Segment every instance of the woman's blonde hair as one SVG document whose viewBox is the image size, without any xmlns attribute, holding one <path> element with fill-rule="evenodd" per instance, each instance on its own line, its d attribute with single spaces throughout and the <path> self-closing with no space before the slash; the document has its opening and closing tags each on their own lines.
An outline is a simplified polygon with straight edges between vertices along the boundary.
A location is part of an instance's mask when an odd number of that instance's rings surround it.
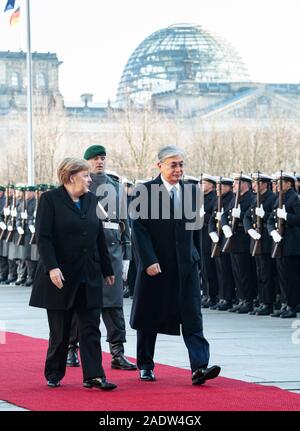
<svg viewBox="0 0 300 431">
<path fill-rule="evenodd" d="M 58 167 L 57 172 L 58 179 L 60 184 L 66 184 L 70 182 L 70 178 L 71 176 L 76 174 L 81 171 L 88 171 L 90 167 L 89 166 L 88 162 L 82 159 L 70 157 L 66 157 L 66 158 L 62 160 Z"/>
</svg>

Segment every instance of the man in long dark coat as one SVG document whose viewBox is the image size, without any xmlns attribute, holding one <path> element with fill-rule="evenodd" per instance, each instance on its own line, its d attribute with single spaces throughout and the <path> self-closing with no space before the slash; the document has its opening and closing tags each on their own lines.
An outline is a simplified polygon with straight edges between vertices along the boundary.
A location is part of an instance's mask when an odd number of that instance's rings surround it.
<svg viewBox="0 0 300 431">
<path fill-rule="evenodd" d="M 152 381 L 156 380 L 153 370 L 154 366 L 153 358 L 157 333 L 179 335 L 181 324 L 184 341 L 189 353 L 193 384 L 203 384 L 206 380 L 217 377 L 221 367 L 215 366 L 208 368 L 209 356 L 209 345 L 203 334 L 201 308 L 201 299 L 198 268 L 200 247 L 199 232 L 199 225 L 195 222 L 193 228 L 189 226 L 185 210 L 184 215 L 180 215 L 182 204 L 189 210 L 195 198 L 196 186 L 188 185 L 190 191 L 195 194 L 187 193 L 187 188 L 181 180 L 183 173 L 183 151 L 175 146 L 167 146 L 160 150 L 158 155 L 160 175 L 155 179 L 137 187 L 137 193 L 141 193 L 141 201 L 139 207 L 140 217 L 135 217 L 139 214 L 130 212 L 133 219 L 133 239 L 137 254 L 137 275 L 130 321 L 132 328 L 137 330 L 137 364 L 140 371 L 140 379 L 146 381 Z M 156 194 L 159 188 L 161 193 Z M 147 208 L 145 213 L 144 203 Z M 199 207 L 194 209 L 199 212 Z"/>
</svg>

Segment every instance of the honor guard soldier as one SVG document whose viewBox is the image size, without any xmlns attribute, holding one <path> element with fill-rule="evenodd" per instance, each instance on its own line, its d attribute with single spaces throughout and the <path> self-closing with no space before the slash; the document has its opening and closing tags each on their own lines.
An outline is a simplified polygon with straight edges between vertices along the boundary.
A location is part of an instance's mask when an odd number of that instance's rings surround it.
<svg viewBox="0 0 300 431">
<path fill-rule="evenodd" d="M 239 303 L 228 310 L 232 312 L 247 313 L 253 310 L 253 300 L 256 295 L 255 290 L 255 286 L 256 282 L 254 265 L 249 251 L 250 243 L 249 235 L 245 233 L 243 225 L 243 219 L 246 212 L 250 206 L 253 199 L 253 193 L 251 189 L 252 177 L 242 174 L 233 174 L 234 183 L 233 188 L 235 195 L 232 199 L 226 211 L 222 214 L 221 219 L 222 229 L 224 234 L 224 238 L 222 248 L 222 252 L 230 252 L 233 274 L 235 282 L 237 297 Z"/>
<path fill-rule="evenodd" d="M 216 306 L 216 309 L 220 311 L 225 311 L 232 308 L 235 297 L 236 299 L 234 280 L 232 272 L 230 253 L 223 253 L 221 249 L 221 245 L 223 241 L 223 234 L 221 226 L 221 216 L 227 209 L 234 195 L 232 189 L 233 183 L 233 179 L 225 177 L 217 177 L 217 203 L 209 221 L 209 235 L 212 241 L 212 252 L 211 256 L 214 258 L 216 267 L 219 289 L 218 298 L 219 296 L 219 301 Z"/>
<path fill-rule="evenodd" d="M 7 249 L 4 237 L 5 238 L 7 226 L 6 225 L 7 215 L 4 214 L 8 207 L 8 203 L 7 201 L 8 197 L 8 193 L 6 193 L 6 187 L 0 184 L 0 283 L 6 282 L 8 275 L 8 268 Z"/>
<path fill-rule="evenodd" d="M 278 176 L 277 188 L 278 194 L 273 211 L 269 218 L 267 223 L 268 231 L 273 240 L 272 257 L 276 259 L 276 263 L 282 299 L 282 306 L 280 310 L 276 311 L 271 315 L 272 317 L 293 318 L 297 316 L 296 311 L 296 307 L 300 300 L 300 280 L 299 267 L 300 245 L 300 201 L 295 189 L 295 177 L 289 173 L 281 172 Z"/>
<path fill-rule="evenodd" d="M 275 301 L 275 279 L 276 269 L 274 261 L 271 257 L 272 238 L 269 235 L 267 228 L 267 221 L 273 210 L 274 204 L 277 196 L 271 190 L 271 185 L 272 177 L 268 175 L 259 172 L 252 175 L 253 181 L 253 189 L 256 195 L 253 199 L 251 206 L 245 214 L 243 223 L 246 232 L 250 238 L 250 254 L 255 257 L 258 290 L 259 306 L 249 313 L 261 316 L 270 315 L 273 311 L 273 304 Z"/>
<path fill-rule="evenodd" d="M 6 284 L 14 283 L 17 279 L 17 261 L 16 263 L 17 255 L 17 248 L 14 242 L 14 237 L 16 232 L 15 229 L 15 225 L 17 213 L 17 209 L 16 207 L 17 203 L 16 198 L 16 188 L 14 184 L 11 184 L 8 186 L 9 190 L 9 206 L 7 210 L 8 216 L 6 225 L 7 227 L 7 232 L 5 238 L 5 240 L 7 247 L 8 262 L 9 272 L 8 277 L 6 281 Z"/>
<path fill-rule="evenodd" d="M 208 232 L 208 227 L 209 221 L 216 205 L 216 178 L 207 174 L 203 174 L 200 181 L 200 185 L 204 194 L 204 202 L 200 210 L 200 217 L 204 217 L 204 223 L 200 233 L 201 270 L 202 280 L 202 288 L 203 292 L 202 307 L 204 308 L 213 307 L 217 304 L 218 286 L 218 282 L 216 272 L 215 261 L 211 257 L 211 252 L 212 242 Z"/>
</svg>

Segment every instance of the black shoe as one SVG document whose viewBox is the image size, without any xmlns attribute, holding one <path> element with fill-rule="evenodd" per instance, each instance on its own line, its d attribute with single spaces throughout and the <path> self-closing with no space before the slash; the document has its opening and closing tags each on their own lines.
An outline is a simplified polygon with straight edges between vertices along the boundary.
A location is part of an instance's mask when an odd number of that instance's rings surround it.
<svg viewBox="0 0 300 431">
<path fill-rule="evenodd" d="M 29 278 L 31 279 L 27 279 L 25 283 L 25 286 L 29 287 L 30 286 L 33 284 L 33 279 Z"/>
<path fill-rule="evenodd" d="M 206 296 L 203 296 L 201 302 L 201 307 L 204 308 L 208 308 L 209 306 L 208 304 L 210 299 Z"/>
<path fill-rule="evenodd" d="M 47 382 L 48 387 L 55 388 L 60 387 L 60 382 L 59 380 L 49 379 Z"/>
<path fill-rule="evenodd" d="M 142 369 L 141 371 L 140 369 L 140 379 L 144 381 L 156 381 L 156 378 L 153 372 L 153 370 L 146 370 Z"/>
<path fill-rule="evenodd" d="M 243 301 L 240 301 L 239 303 L 232 306 L 232 308 L 229 308 L 228 311 L 231 312 L 237 312 L 241 307 L 244 304 Z"/>
<path fill-rule="evenodd" d="M 108 390 L 112 390 L 116 388 L 117 386 L 116 384 L 110 383 L 106 381 L 106 377 L 96 377 L 96 378 L 85 380 L 84 379 L 83 386 L 86 388 L 91 388 L 95 387 L 95 388 L 108 391 Z"/>
<path fill-rule="evenodd" d="M 253 311 L 253 303 L 248 301 L 244 302 L 243 305 L 236 311 L 240 314 L 246 314 L 252 311 Z"/>
<path fill-rule="evenodd" d="M 15 278 L 8 278 L 5 283 L 5 284 L 9 284 L 14 283 L 17 279 L 17 277 L 13 277 Z"/>
<path fill-rule="evenodd" d="M 288 306 L 285 311 L 282 312 L 280 316 L 282 318 L 296 318 L 297 316 L 297 314 L 294 307 L 292 307 Z"/>
<path fill-rule="evenodd" d="M 300 312 L 300 304 L 298 304 L 297 306 L 296 304 L 295 310 L 296 312 Z"/>
<path fill-rule="evenodd" d="M 248 312 L 249 315 L 256 315 L 257 312 L 262 308 L 263 308 L 263 304 L 258 305 L 260 306 L 254 306 L 252 311 Z"/>
<path fill-rule="evenodd" d="M 283 304 L 280 309 L 281 310 L 277 310 L 269 315 L 272 317 L 280 317 L 282 313 L 286 310 L 287 306 L 286 304 Z"/>
<path fill-rule="evenodd" d="M 219 374 L 221 370 L 222 369 L 218 366 L 213 366 L 209 368 L 200 368 L 193 372 L 192 375 L 192 384 L 195 385 L 199 385 L 203 384 L 207 380 L 216 378 Z"/>
<path fill-rule="evenodd" d="M 256 315 L 260 316 L 264 316 L 269 315 L 273 313 L 273 309 L 272 305 L 267 304 L 263 304 L 261 308 L 260 308 L 256 311 Z"/>
<path fill-rule="evenodd" d="M 25 279 L 17 279 L 15 283 L 15 285 L 19 285 L 17 286 L 21 285 L 24 285 L 25 283 Z"/>
<path fill-rule="evenodd" d="M 128 360 L 123 354 L 121 354 L 117 356 L 114 356 L 111 362 L 111 368 L 115 369 L 128 370 L 136 370 L 137 368 L 137 366 L 133 363 Z"/>
<path fill-rule="evenodd" d="M 7 281 L 7 277 L 3 276 L 1 276 L 0 279 L 0 283 L 6 284 L 4 283 Z"/>
<path fill-rule="evenodd" d="M 80 366 L 80 362 L 78 358 L 78 348 L 70 347 L 68 350 L 68 354 L 66 364 L 69 367 L 78 367 Z"/>
<path fill-rule="evenodd" d="M 232 301 L 223 300 L 223 301 L 219 306 L 218 304 L 217 310 L 222 311 L 226 311 L 230 309 L 231 307 L 232 309 Z"/>
<path fill-rule="evenodd" d="M 222 301 L 221 300 L 217 302 L 216 302 L 208 307 L 212 310 L 214 310 L 218 309 L 219 305 L 221 305 Z"/>
</svg>

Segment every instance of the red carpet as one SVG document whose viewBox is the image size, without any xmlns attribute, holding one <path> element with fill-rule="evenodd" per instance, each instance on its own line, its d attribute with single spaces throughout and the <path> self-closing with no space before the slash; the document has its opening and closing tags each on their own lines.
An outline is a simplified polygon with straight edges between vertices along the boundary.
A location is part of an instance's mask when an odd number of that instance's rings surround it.
<svg viewBox="0 0 300 431">
<path fill-rule="evenodd" d="M 300 410 L 300 395 L 287 392 L 275 387 L 268 387 L 220 377 L 201 386 L 196 387 L 191 385 L 190 372 L 179 368 L 157 364 L 155 371 L 158 382 L 139 382 L 137 372 L 127 372 L 110 369 L 110 355 L 104 352 L 103 359 L 108 379 L 118 384 L 118 388 L 110 393 L 95 389 L 86 389 L 81 386 L 82 376 L 80 368 L 67 368 L 67 376 L 63 379 L 61 388 L 53 389 L 47 387 L 43 374 L 44 361 L 47 348 L 47 341 L 8 332 L 5 345 L 0 345 L 0 399 L 34 411 L 68 410 L 73 411 L 79 410 L 102 411 L 118 410 L 123 411 L 141 410 L 150 411 L 207 411 L 212 410 L 227 411 L 245 411 L 271 410 L 275 411 Z"/>
</svg>

